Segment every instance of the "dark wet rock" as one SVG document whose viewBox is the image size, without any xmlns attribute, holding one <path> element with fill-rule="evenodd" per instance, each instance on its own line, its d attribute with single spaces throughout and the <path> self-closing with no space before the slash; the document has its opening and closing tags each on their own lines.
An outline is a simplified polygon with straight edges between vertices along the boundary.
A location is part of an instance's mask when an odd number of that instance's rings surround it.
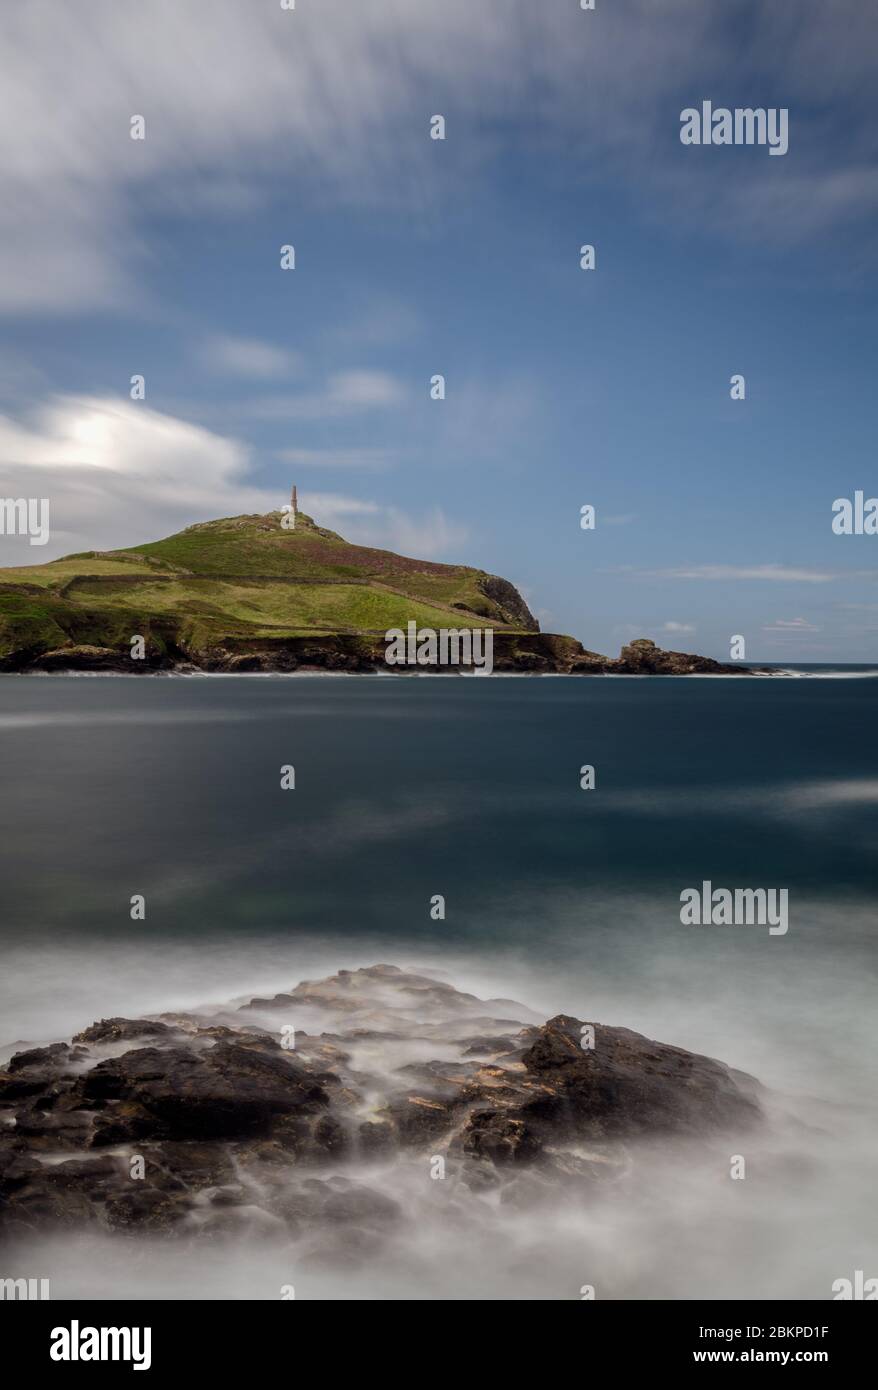
<svg viewBox="0 0 878 1390">
<path fill-rule="evenodd" d="M 36 1105 L 27 1110 L 19 1111 L 16 1124 L 16 1135 L 21 1136 L 30 1136 L 52 1138 L 60 1147 L 68 1145 L 83 1147 L 87 1144 L 91 1129 L 91 1120 L 87 1115 L 75 1111 L 55 1110 L 47 1111 Z"/>
<path fill-rule="evenodd" d="M 38 1068 L 44 1071 L 61 1063 L 67 1061 L 76 1054 L 85 1055 L 85 1049 L 72 1049 L 67 1043 L 56 1043 L 48 1046 L 14 1054 L 10 1060 L 7 1069 L 11 1073 Z"/>
<path fill-rule="evenodd" d="M 564 1015 L 551 1019 L 537 1034 L 531 1047 L 521 1055 L 523 1064 L 544 1089 L 528 1103 L 527 1112 L 543 1131 L 556 1137 L 571 1133 L 579 1137 L 678 1134 L 704 1135 L 726 1127 L 755 1122 L 760 1110 L 752 1096 L 744 1093 L 724 1064 L 676 1047 L 658 1043 L 624 1028 L 596 1025 L 594 1049 L 582 1048 L 582 1022 Z"/>
<path fill-rule="evenodd" d="M 397 1069 L 397 1074 L 409 1084 L 416 1082 L 432 1087 L 438 1095 L 447 1098 L 454 1098 L 466 1083 L 478 1074 L 479 1066 L 476 1062 L 457 1063 L 446 1061 L 432 1061 L 407 1064 Z"/>
<path fill-rule="evenodd" d="M 485 1110 L 475 1113 L 468 1123 L 461 1139 L 461 1148 L 464 1153 L 480 1159 L 489 1158 L 493 1164 L 505 1164 L 513 1162 L 526 1162 L 536 1158 L 540 1151 L 540 1143 L 524 1119 L 507 1112 Z"/>
<path fill-rule="evenodd" d="M 349 1147 L 349 1132 L 344 1124 L 332 1116 L 324 1116 L 319 1119 L 314 1131 L 314 1140 L 317 1146 L 330 1157 L 341 1157 Z"/>
<path fill-rule="evenodd" d="M 387 1107 L 386 1113 L 394 1128 L 400 1144 L 405 1147 L 413 1147 L 431 1143 L 445 1136 L 451 1131 L 454 1121 L 454 1110 L 451 1104 L 434 1096 L 414 1093 L 405 1095 Z"/>
<path fill-rule="evenodd" d="M 152 1116 L 157 1137 L 228 1138 L 263 1132 L 269 1127 L 272 1117 L 306 1105 L 325 1105 L 328 1099 L 320 1081 L 280 1052 L 270 1057 L 241 1043 L 220 1042 L 200 1054 L 182 1046 L 139 1049 L 98 1064 L 82 1081 L 83 1100 L 99 1103 L 117 1099 L 135 1101 Z"/>
<path fill-rule="evenodd" d="M 227 1147 L 210 1142 L 184 1141 L 166 1141 L 160 1144 L 141 1147 L 149 1182 L 168 1188 L 199 1191 L 205 1188 L 236 1186 L 236 1167 L 231 1153 Z"/>
<path fill-rule="evenodd" d="M 35 1174 L 41 1171 L 42 1166 L 37 1155 L 21 1148 L 20 1141 L 16 1140 L 16 1147 L 11 1146 L 0 1149 L 0 1195 L 5 1195 L 24 1185 Z"/>
<path fill-rule="evenodd" d="M 42 1170 L 45 1183 L 50 1186 L 80 1188 L 85 1186 L 96 1188 L 102 1184 L 112 1184 L 121 1176 L 127 1176 L 129 1170 L 122 1160 L 108 1156 L 71 1159 L 58 1164 L 48 1165 Z"/>
<path fill-rule="evenodd" d="M 251 1025 L 246 1025 L 240 1029 L 224 1025 L 205 1028 L 196 1028 L 193 1033 L 196 1038 L 232 1042 L 243 1047 L 250 1047 L 253 1051 L 274 1052 L 282 1051 L 282 1046 L 277 1037 Z"/>
<path fill-rule="evenodd" d="M 361 1153 L 366 1157 L 391 1153 L 395 1146 L 395 1131 L 393 1126 L 387 1122 L 375 1121 L 368 1121 L 360 1124 L 358 1134 Z"/>
<path fill-rule="evenodd" d="M 321 1215 L 329 1221 L 351 1223 L 361 1226 L 382 1226 L 400 1219 L 402 1214 L 399 1204 L 385 1195 L 370 1188 L 352 1186 L 345 1191 L 331 1192 L 323 1204 Z"/>
<path fill-rule="evenodd" d="M 141 1182 L 130 1182 L 128 1187 L 109 1197 L 104 1206 L 104 1219 L 110 1229 L 155 1232 L 167 1232 L 179 1224 L 188 1214 L 187 1205 L 181 1202 L 177 1195 Z"/>
<path fill-rule="evenodd" d="M 244 1005 L 239 1006 L 239 1012 L 273 1010 L 280 1009 L 289 1010 L 293 1004 L 293 1000 L 291 994 L 278 994 L 271 998 L 254 998 Z"/>
<path fill-rule="evenodd" d="M 16 1073 L 0 1071 L 0 1106 L 26 1098 L 39 1096 L 48 1093 L 55 1082 L 56 1074 L 54 1070 L 24 1067 Z"/>
<path fill-rule="evenodd" d="M 565 1014 L 544 1022 L 514 1000 L 480 1000 L 435 977 L 379 965 L 300 984 L 280 996 L 252 1001 L 237 1016 L 224 1008 L 215 1016 L 168 1016 L 169 1022 L 112 1018 L 93 1024 L 73 1041 L 20 1052 L 0 1078 L 0 1220 L 8 1232 L 96 1224 L 100 1229 L 219 1239 L 242 1228 L 299 1240 L 303 1260 L 369 1259 L 400 1220 L 397 1171 L 430 1188 L 430 1166 L 439 1154 L 449 1163 L 442 1198 L 453 1221 L 455 1185 L 481 1199 L 522 1205 L 566 1183 L 574 1199 L 602 1183 L 626 1181 L 631 1144 L 665 1135 L 702 1142 L 727 1130 L 737 1135 L 760 1119 L 759 1084 L 721 1063 L 619 1028 L 596 1024 L 594 1049 L 582 1048 L 582 1022 Z M 273 1030 L 275 1019 L 294 1024 L 297 1046 L 287 1051 Z M 268 1031 L 251 1020 L 265 1013 Z"/>
<path fill-rule="evenodd" d="M 211 1205 L 215 1207 L 239 1207 L 247 1204 L 247 1195 L 244 1189 L 239 1186 L 230 1185 L 218 1188 L 209 1194 Z"/>
<path fill-rule="evenodd" d="M 56 1230 L 68 1228 L 79 1229 L 98 1224 L 101 1218 L 101 1208 L 92 1185 L 84 1182 L 64 1188 L 53 1183 L 49 1177 L 50 1169 L 43 1169 L 24 1185 L 8 1196 L 3 1208 L 3 1232 L 10 1236 L 50 1229 Z"/>
<path fill-rule="evenodd" d="M 111 672 L 123 669 L 121 663 L 121 654 L 113 648 L 89 644 L 70 644 L 63 647 L 41 652 L 25 664 L 25 668 L 49 672 L 82 671 L 100 671 Z M 129 669 L 134 669 L 139 663 L 129 663 Z"/>
<path fill-rule="evenodd" d="M 143 662 L 131 662 L 130 649 L 71 643 L 45 652 L 22 646 L 0 658 L 0 670 L 57 673 L 85 671 L 142 675 L 163 670 L 189 674 L 200 672 L 233 674 L 248 673 L 336 672 L 404 677 L 413 673 L 406 665 L 387 666 L 385 644 L 370 633 L 328 633 L 319 637 L 229 637 L 200 651 L 186 651 L 186 636 L 179 627 L 171 634 L 168 652 L 150 651 Z M 494 627 L 493 666 L 497 673 L 601 675 L 662 674 L 753 674 L 754 668 L 738 664 L 726 664 L 693 654 L 663 651 L 651 639 L 639 638 L 623 647 L 617 659 L 587 649 L 571 636 Z M 435 675 L 453 677 L 462 667 L 452 665 L 434 667 Z M 455 602 L 463 616 L 481 609 Z M 764 667 L 759 674 L 773 674 Z"/>
<path fill-rule="evenodd" d="M 475 1037 L 465 1040 L 462 1055 L 468 1057 L 492 1056 L 511 1052 L 514 1047 L 514 1040 L 507 1035 Z"/>
<path fill-rule="evenodd" d="M 351 1053 L 333 1041 L 322 1038 L 311 1038 L 301 1033 L 297 1033 L 295 1051 L 298 1058 L 327 1071 L 349 1063 L 351 1059 Z"/>
<path fill-rule="evenodd" d="M 94 1122 L 91 1142 L 93 1147 L 113 1146 L 152 1137 L 156 1129 L 154 1116 L 144 1106 L 135 1102 L 123 1101 L 112 1101 L 102 1107 Z"/>
<path fill-rule="evenodd" d="M 112 1043 L 145 1037 L 159 1038 L 169 1035 L 173 1030 L 166 1024 L 154 1021 L 142 1020 L 132 1020 L 115 1017 L 94 1023 L 74 1036 L 74 1042 L 95 1043 Z"/>
</svg>

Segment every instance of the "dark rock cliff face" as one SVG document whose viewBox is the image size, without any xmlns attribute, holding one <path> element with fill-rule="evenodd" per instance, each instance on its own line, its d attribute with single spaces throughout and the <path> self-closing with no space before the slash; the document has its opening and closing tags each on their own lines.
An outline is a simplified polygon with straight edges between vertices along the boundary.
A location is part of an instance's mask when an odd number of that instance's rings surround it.
<svg viewBox="0 0 878 1390">
<path fill-rule="evenodd" d="M 342 1222 L 348 1239 L 379 1237 L 402 1218 L 395 1194 L 401 1165 L 447 1163 L 449 1175 L 470 1189 L 512 1198 L 521 1179 L 584 1196 L 593 1184 L 620 1177 L 630 1147 L 645 1140 L 680 1139 L 697 1143 L 757 1125 L 761 1118 L 758 1083 L 716 1061 L 617 1027 L 595 1024 L 592 1046 L 579 1019 L 563 1014 L 542 1023 L 514 1000 L 481 1000 L 433 978 L 380 965 L 300 984 L 288 992 L 205 1015 L 184 1013 L 153 1020 L 104 1019 L 65 1043 L 19 1052 L 0 1074 L 0 1194 L 5 1235 L 62 1227 L 163 1232 L 200 1237 L 234 1230 L 236 1221 L 256 1215 L 274 1229 L 322 1240 Z M 144 1166 L 142 1179 L 131 1175 L 138 1158 Z"/>
<path fill-rule="evenodd" d="M 144 661 L 132 661 L 129 654 L 105 647 L 77 645 L 34 654 L 20 653 L 15 661 L 0 662 L 0 670 L 41 672 L 90 671 L 145 676 L 161 672 L 246 674 L 253 672 L 291 674 L 296 672 L 324 671 L 366 674 L 381 672 L 404 676 L 414 668 L 386 665 L 383 634 L 367 633 L 252 640 L 228 638 L 220 645 L 193 652 L 178 644 L 168 644 L 163 655 L 148 654 Z M 593 675 L 683 675 L 698 674 L 741 675 L 768 674 L 746 666 L 722 663 L 692 654 L 664 651 L 649 639 L 639 639 L 623 647 L 618 659 L 585 650 L 576 639 L 555 634 L 493 630 L 493 669 L 499 673 Z M 457 667 L 428 667 L 430 674 L 457 674 Z M 460 627 L 467 628 L 466 613 L 461 612 Z"/>
<path fill-rule="evenodd" d="M 539 623 L 530 611 L 517 588 L 508 581 L 498 576 L 486 575 L 479 582 L 479 587 L 486 596 L 499 606 L 507 622 L 512 626 L 539 633 Z"/>
</svg>

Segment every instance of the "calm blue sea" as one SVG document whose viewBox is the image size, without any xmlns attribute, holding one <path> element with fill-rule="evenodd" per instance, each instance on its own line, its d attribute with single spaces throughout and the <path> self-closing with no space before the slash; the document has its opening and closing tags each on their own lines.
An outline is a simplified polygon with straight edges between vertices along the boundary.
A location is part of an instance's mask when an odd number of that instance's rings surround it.
<svg viewBox="0 0 878 1390">
<path fill-rule="evenodd" d="M 394 679 L 390 678 L 5 678 L 0 681 L 0 855 L 4 892 L 3 934 L 7 948 L 85 958 L 142 949 L 149 961 L 138 983 L 162 991 L 176 949 L 206 960 L 282 950 L 284 963 L 329 942 L 343 964 L 361 964 L 378 945 L 397 956 L 476 957 L 568 979 L 572 990 L 651 978 L 682 996 L 710 962 L 734 972 L 789 970 L 827 954 L 871 967 L 878 839 L 878 758 L 874 738 L 878 667 L 856 667 L 797 678 Z M 788 887 L 792 927 L 784 940 L 757 930 L 684 929 L 679 922 L 679 891 L 707 879 L 718 886 Z M 130 920 L 133 894 L 146 897 L 146 921 Z M 595 790 L 580 790 L 580 767 L 595 767 Z M 445 920 L 431 918 L 431 897 L 445 897 Z M 284 765 L 295 767 L 295 790 L 280 787 Z M 24 997 L 14 985 L 9 1008 Z"/>
<path fill-rule="evenodd" d="M 281 933 L 342 932 L 352 943 L 375 931 L 403 947 L 482 941 L 514 942 L 525 953 L 569 955 L 573 941 L 560 901 L 577 902 L 577 945 L 589 952 L 602 923 L 594 904 L 605 895 L 638 894 L 653 899 L 657 920 L 671 925 L 678 888 L 708 878 L 718 883 L 788 886 L 795 896 L 859 902 L 875 891 L 878 829 L 878 756 L 874 736 L 878 691 L 878 668 L 849 668 L 850 678 L 703 679 L 681 678 L 456 679 L 326 678 L 149 679 L 7 678 L 0 680 L 0 748 L 4 794 L 0 821 L 7 934 L 50 940 L 118 939 L 133 892 L 147 895 L 149 930 L 154 941 Z M 446 921 L 432 923 L 426 906 L 435 892 L 447 896 Z M 595 791 L 580 790 L 580 766 L 595 766 Z M 280 790 L 282 765 L 295 766 L 295 791 Z"/>
</svg>

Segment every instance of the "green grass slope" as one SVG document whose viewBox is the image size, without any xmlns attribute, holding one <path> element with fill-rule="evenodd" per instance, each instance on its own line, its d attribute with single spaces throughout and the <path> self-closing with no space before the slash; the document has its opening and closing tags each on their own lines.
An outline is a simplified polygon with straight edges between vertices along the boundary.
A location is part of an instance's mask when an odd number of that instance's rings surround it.
<svg viewBox="0 0 878 1390">
<path fill-rule="evenodd" d="M 166 539 L 115 552 L 87 552 L 40 565 L 0 569 L 0 664 L 10 669 L 40 654 L 72 646 L 106 647 L 127 654 L 132 633 L 145 635 L 153 651 L 196 657 L 227 642 L 309 636 L 378 634 L 411 621 L 433 628 L 489 626 L 510 632 L 536 632 L 539 627 L 516 590 L 506 581 L 471 568 L 418 560 L 350 543 L 300 513 L 295 531 L 283 530 L 279 512 L 261 516 L 243 516 L 194 525 Z"/>
</svg>

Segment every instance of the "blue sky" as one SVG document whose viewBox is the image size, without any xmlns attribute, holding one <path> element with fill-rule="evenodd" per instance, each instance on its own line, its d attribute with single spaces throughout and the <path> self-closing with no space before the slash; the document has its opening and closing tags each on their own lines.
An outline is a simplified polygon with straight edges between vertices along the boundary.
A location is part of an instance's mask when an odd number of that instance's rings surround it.
<svg viewBox="0 0 878 1390">
<path fill-rule="evenodd" d="M 855 0 L 706 4 L 701 0 L 599 0 L 591 13 L 569 0 L 405 0 L 299 0 L 293 13 L 268 0 L 146 0 L 134 10 L 95 0 L 68 8 L 38 1 L 1 19 L 0 171 L 6 191 L 0 219 L 0 493 L 51 497 L 52 544 L 37 552 L 22 538 L 0 538 L 0 564 L 30 563 L 77 549 L 132 544 L 209 517 L 280 506 L 295 479 L 305 510 L 348 537 L 418 555 L 478 565 L 517 582 L 546 630 L 567 631 L 604 653 L 637 635 L 722 658 L 739 632 L 752 660 L 878 660 L 877 537 L 832 534 L 832 500 L 875 492 L 875 103 L 878 25 Z M 773 158 L 765 148 L 683 147 L 679 112 L 708 98 L 717 106 L 788 107 L 790 152 Z M 597 269 L 579 270 L 580 244 L 595 244 Z M 146 401 L 128 399 L 131 374 L 146 376 Z M 296 271 L 279 270 L 282 244 L 296 245 Z M 729 399 L 731 374 L 746 376 L 746 401 Z M 579 529 L 581 504 L 597 507 L 596 530 Z M 432 374 L 446 375 L 446 400 L 429 400 Z M 146 140 L 129 140 L 132 114 L 145 115 Z M 447 120 L 445 141 L 428 138 L 434 113 Z"/>
</svg>

